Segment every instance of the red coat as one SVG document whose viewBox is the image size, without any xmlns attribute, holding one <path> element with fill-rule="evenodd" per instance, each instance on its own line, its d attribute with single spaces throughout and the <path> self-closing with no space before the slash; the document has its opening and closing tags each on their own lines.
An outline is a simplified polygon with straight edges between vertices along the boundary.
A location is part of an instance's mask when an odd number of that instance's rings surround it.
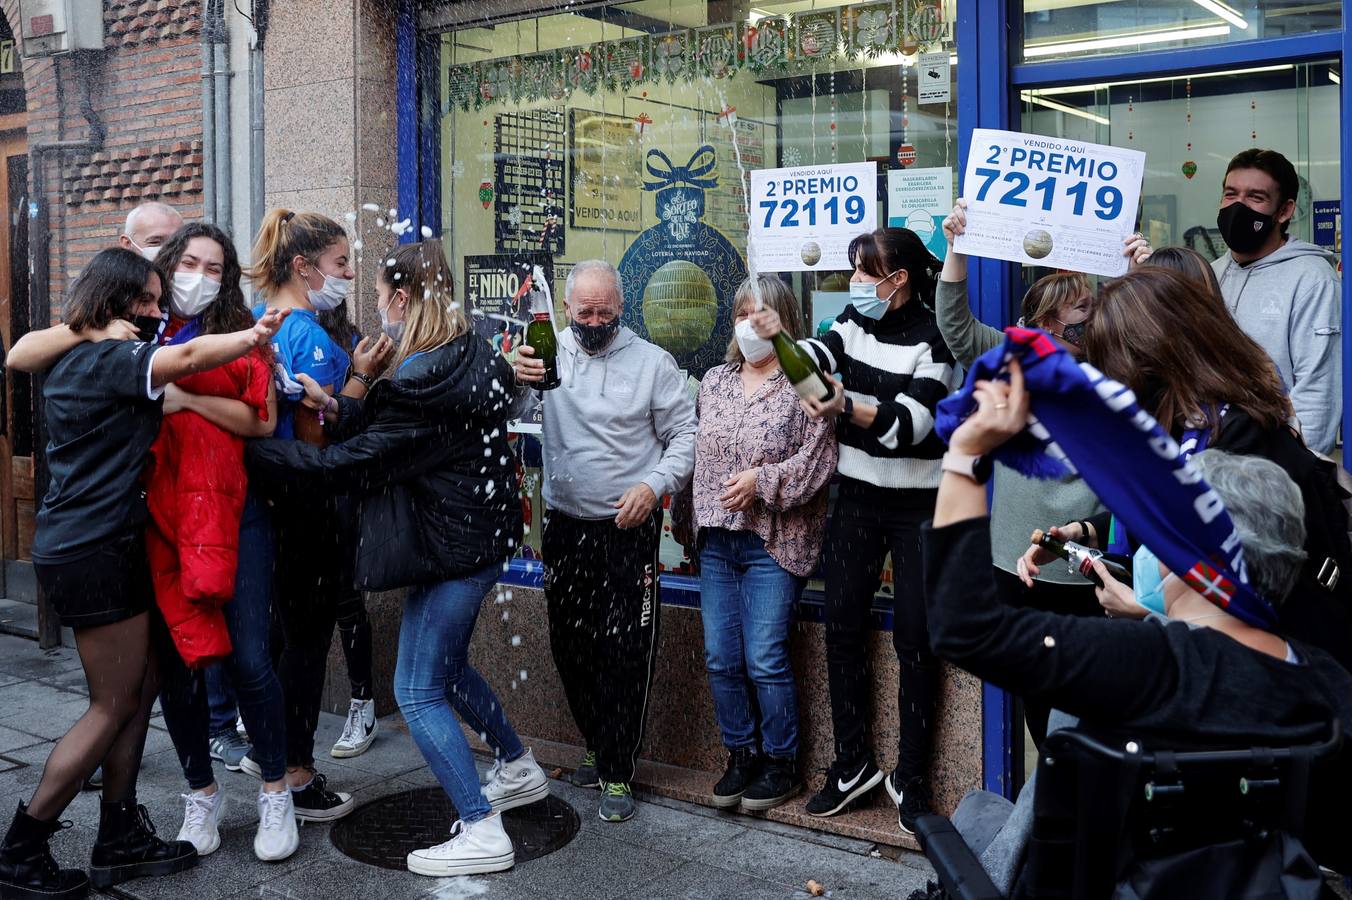
<svg viewBox="0 0 1352 900">
<path fill-rule="evenodd" d="M 181 656 L 191 669 L 206 666 L 230 654 L 231 645 L 221 607 L 233 597 L 238 553 L 238 540 L 247 484 L 243 459 L 244 441 L 193 412 L 182 411 L 166 416 L 152 449 L 147 481 L 147 502 L 150 514 L 147 544 L 157 603 Z M 256 351 L 229 364 L 178 380 L 177 386 L 192 393 L 240 400 L 257 410 L 260 418 L 267 419 L 266 401 L 272 377 L 270 367 Z"/>
</svg>

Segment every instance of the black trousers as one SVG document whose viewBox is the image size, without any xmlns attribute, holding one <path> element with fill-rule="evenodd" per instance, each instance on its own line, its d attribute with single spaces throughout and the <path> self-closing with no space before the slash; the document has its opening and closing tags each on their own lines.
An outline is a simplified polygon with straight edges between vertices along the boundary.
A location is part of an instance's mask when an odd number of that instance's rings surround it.
<svg viewBox="0 0 1352 900">
<path fill-rule="evenodd" d="M 1104 612 L 1096 597 L 1093 583 L 1084 580 L 1083 585 L 1036 581 L 1034 588 L 1027 588 L 1017 575 L 995 567 L 994 574 L 1001 602 L 1012 607 L 1026 607 L 1059 614 L 1086 617 L 1102 617 Z M 1040 747 L 1046 735 L 1050 705 L 1036 698 L 1020 698 L 1023 706 L 1025 723 L 1035 745 Z"/>
<path fill-rule="evenodd" d="M 871 608 L 886 554 L 891 552 L 894 586 L 893 644 L 899 663 L 899 723 L 898 770 L 903 779 L 927 774 L 940 686 L 940 663 L 929 648 L 921 549 L 921 524 L 933 517 L 936 490 L 892 491 L 848 479 L 842 483 L 825 537 L 825 638 L 836 760 L 849 765 L 872 757 L 867 727 L 873 705 L 874 681 L 869 670 L 867 653 L 871 631 Z"/>
<path fill-rule="evenodd" d="M 289 767 L 314 765 L 314 736 L 318 723 L 330 649 L 339 610 L 357 594 L 354 585 L 353 515 L 347 499 L 330 498 L 304 507 L 292 501 L 280 502 L 273 508 L 276 533 L 275 598 L 273 607 L 278 627 L 273 645 L 280 654 L 277 665 L 285 702 L 286 762 Z"/>
<path fill-rule="evenodd" d="M 644 522 L 632 529 L 619 529 L 612 520 L 582 520 L 551 511 L 545 518 L 542 549 L 551 649 L 575 721 L 589 749 L 596 753 L 598 774 L 603 782 L 631 782 L 643 738 L 649 695 L 655 670 L 660 604 L 657 555 L 663 514 L 659 508 Z"/>
</svg>

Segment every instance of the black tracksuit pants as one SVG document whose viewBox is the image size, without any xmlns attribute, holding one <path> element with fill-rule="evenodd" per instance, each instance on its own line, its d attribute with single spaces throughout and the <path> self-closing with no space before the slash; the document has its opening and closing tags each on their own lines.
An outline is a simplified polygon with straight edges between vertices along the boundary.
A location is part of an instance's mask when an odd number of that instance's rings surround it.
<svg viewBox="0 0 1352 900">
<path fill-rule="evenodd" d="M 927 775 L 941 683 L 940 666 L 929 645 L 921 549 L 921 524 L 933 517 L 935 490 L 890 490 L 843 478 L 825 537 L 824 568 L 825 594 L 825 639 L 836 761 L 849 764 L 872 758 L 867 728 L 873 707 L 875 684 L 868 667 L 868 649 L 872 632 L 871 608 L 886 554 L 891 553 L 894 587 L 893 643 L 899 662 L 899 757 L 897 767 L 902 778 Z"/>
<path fill-rule="evenodd" d="M 630 530 L 617 528 L 613 519 L 583 520 L 552 511 L 545 517 L 542 553 L 545 565 L 544 587 L 548 609 L 551 650 L 575 721 L 589 749 L 596 753 L 599 778 L 606 782 L 631 783 L 643 738 L 648 701 L 655 669 L 660 602 L 658 578 L 658 549 L 663 514 L 659 508 L 644 522 Z"/>
</svg>

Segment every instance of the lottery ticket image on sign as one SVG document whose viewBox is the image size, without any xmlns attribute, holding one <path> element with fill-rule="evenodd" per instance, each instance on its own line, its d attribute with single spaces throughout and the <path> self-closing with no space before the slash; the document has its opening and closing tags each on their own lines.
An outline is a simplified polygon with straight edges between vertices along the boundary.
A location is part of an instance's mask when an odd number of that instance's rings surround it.
<svg viewBox="0 0 1352 900">
<path fill-rule="evenodd" d="M 748 252 L 756 272 L 831 271 L 851 269 L 847 251 L 852 238 L 877 228 L 877 162 L 753 170 L 751 174 L 750 235 Z"/>
<path fill-rule="evenodd" d="M 955 252 L 1113 277 L 1126 273 L 1128 260 L 1122 255 L 1123 238 L 1135 231 L 1146 153 L 1109 146 L 1017 133 L 976 128 L 973 134 L 961 192 L 967 203 L 967 228 L 954 243 Z"/>
</svg>

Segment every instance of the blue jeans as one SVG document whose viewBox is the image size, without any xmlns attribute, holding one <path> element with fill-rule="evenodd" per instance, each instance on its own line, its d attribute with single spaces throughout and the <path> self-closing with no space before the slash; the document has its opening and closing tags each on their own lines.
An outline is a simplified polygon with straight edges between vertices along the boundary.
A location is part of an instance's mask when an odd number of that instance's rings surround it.
<svg viewBox="0 0 1352 900">
<path fill-rule="evenodd" d="M 700 586 L 706 660 L 714 707 L 726 748 L 756 748 L 756 723 L 747 680 L 755 690 L 764 754 L 781 759 L 793 758 L 798 748 L 798 722 L 796 693 L 788 647 L 792 608 L 803 590 L 804 580 L 783 569 L 766 551 L 763 540 L 754 532 L 709 528 L 700 531 Z"/>
<path fill-rule="evenodd" d="M 273 554 L 272 535 L 267 507 L 252 491 L 247 496 L 240 527 L 238 562 L 234 597 L 222 609 L 234 651 L 220 665 L 233 686 L 253 747 L 250 756 L 260 765 L 263 781 L 280 781 L 285 775 L 285 710 L 281 686 L 273 667 L 269 644 L 271 617 Z M 161 700 L 165 723 L 177 751 L 187 781 L 192 789 L 199 790 L 214 782 L 209 751 L 210 719 L 207 680 L 198 672 L 189 672 L 176 652 L 167 651 L 161 656 L 164 662 Z"/>
<path fill-rule="evenodd" d="M 236 725 L 237 702 L 229 676 L 223 664 L 218 663 L 210 666 L 204 672 L 208 701 L 210 720 L 209 735 L 214 739 L 234 730 Z"/>
<path fill-rule="evenodd" d="M 495 563 L 470 576 L 412 588 L 405 601 L 401 625 L 394 689 L 399 708 L 419 749 L 464 822 L 468 824 L 488 816 L 492 810 L 483 795 L 470 747 L 451 710 L 484 738 L 499 758 L 511 761 L 526 752 L 493 691 L 468 663 L 468 652 L 480 604 L 501 573 L 501 566 Z"/>
</svg>

